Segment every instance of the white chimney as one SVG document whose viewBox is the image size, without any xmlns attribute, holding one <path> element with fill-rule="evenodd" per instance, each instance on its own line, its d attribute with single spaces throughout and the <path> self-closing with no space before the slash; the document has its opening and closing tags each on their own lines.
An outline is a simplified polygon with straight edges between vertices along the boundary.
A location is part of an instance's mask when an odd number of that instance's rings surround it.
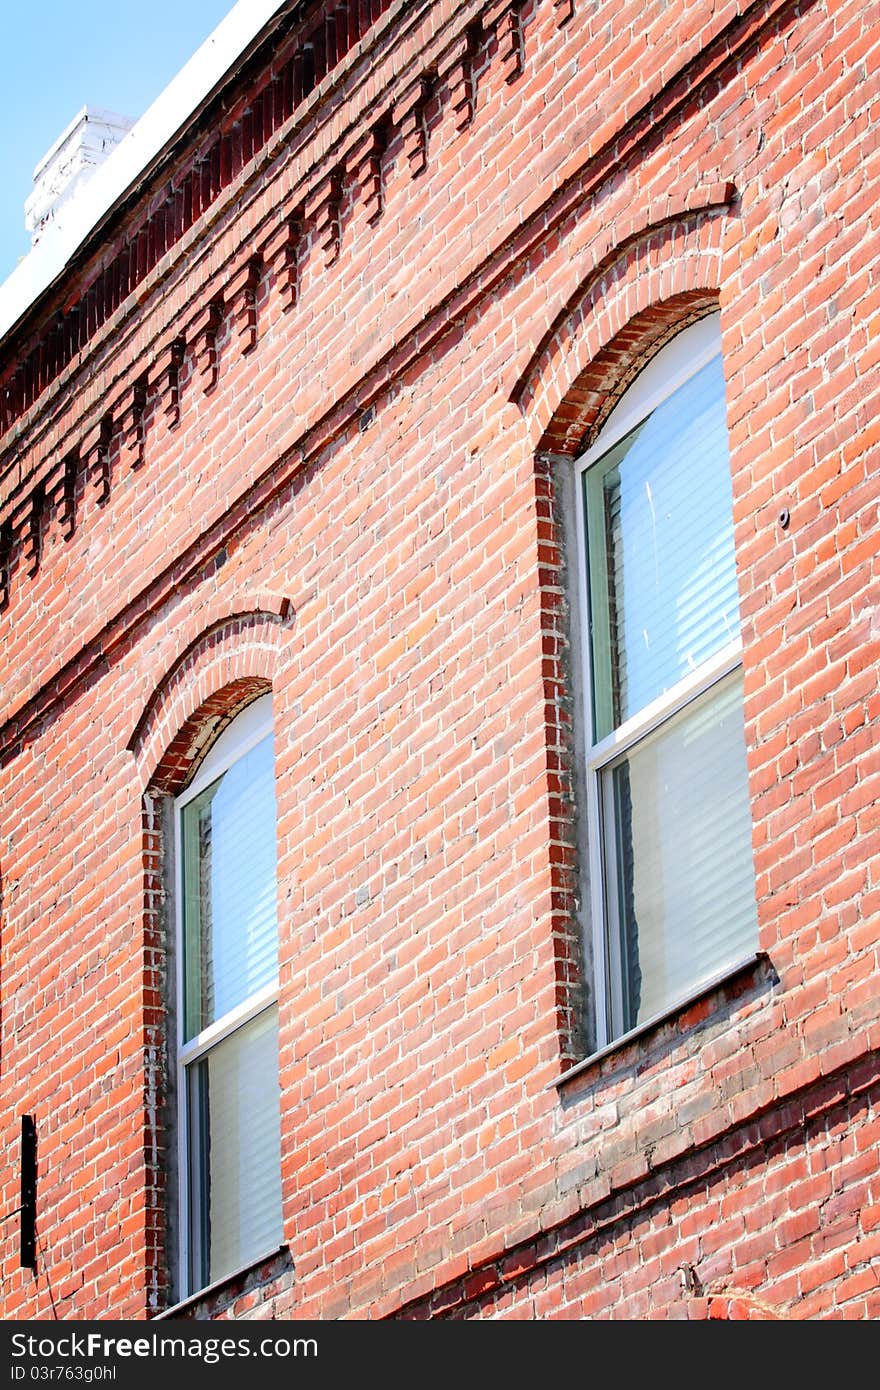
<svg viewBox="0 0 880 1390">
<path fill-rule="evenodd" d="M 128 117 L 94 107 L 84 106 L 62 133 L 34 170 L 34 188 L 25 204 L 25 224 L 35 246 L 48 223 L 61 221 L 64 211 L 95 170 L 132 127 L 135 122 Z"/>
</svg>

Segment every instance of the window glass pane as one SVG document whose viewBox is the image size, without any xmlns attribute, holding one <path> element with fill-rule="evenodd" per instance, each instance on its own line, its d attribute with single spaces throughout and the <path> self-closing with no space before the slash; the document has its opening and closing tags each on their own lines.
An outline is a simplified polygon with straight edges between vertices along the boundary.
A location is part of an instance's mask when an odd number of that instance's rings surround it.
<svg viewBox="0 0 880 1390">
<path fill-rule="evenodd" d="M 612 1036 L 618 1036 L 663 1010 L 693 988 L 753 950 L 757 937 L 749 804 L 747 796 L 741 674 L 737 673 L 709 690 L 677 716 L 612 763 L 600 774 L 604 829 L 608 941 L 608 980 Z"/>
<path fill-rule="evenodd" d="M 200 1288 L 259 1257 L 280 1243 L 282 1236 L 280 1170 L 280 1105 L 278 1075 L 278 1009 L 270 1008 L 217 1045 L 187 1070 L 190 1137 L 190 1231 L 191 1288 Z"/>
<path fill-rule="evenodd" d="M 277 977 L 276 877 L 276 839 L 273 740 L 270 734 L 240 759 L 214 783 L 184 806 L 182 813 L 184 945 L 185 1040 L 191 1038 Z"/>
<path fill-rule="evenodd" d="M 585 473 L 590 583 L 592 658 L 596 738 L 602 738 L 738 635 L 739 617 L 734 562 L 731 489 L 722 366 L 719 356 L 690 379 Z"/>
</svg>

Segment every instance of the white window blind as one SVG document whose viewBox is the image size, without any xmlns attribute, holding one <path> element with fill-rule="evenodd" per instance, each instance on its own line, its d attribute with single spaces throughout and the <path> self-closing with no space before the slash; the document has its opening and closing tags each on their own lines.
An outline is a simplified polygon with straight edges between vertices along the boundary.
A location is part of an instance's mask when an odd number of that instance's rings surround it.
<svg viewBox="0 0 880 1390">
<path fill-rule="evenodd" d="M 618 923 L 610 958 L 615 962 L 610 991 L 613 1031 L 620 1034 L 661 1012 L 666 1004 L 740 959 L 754 932 L 755 920 L 751 856 L 749 852 L 750 818 L 746 789 L 741 674 L 736 672 L 602 771 L 602 790 L 608 921 Z"/>
<path fill-rule="evenodd" d="M 185 975 L 187 1039 L 193 1037 L 248 998 L 277 975 L 276 872 L 276 842 L 273 743 L 271 734 L 242 756 L 225 773 L 183 808 Z"/>
<path fill-rule="evenodd" d="M 277 1008 L 269 1008 L 231 1034 L 188 1069 L 190 1130 L 190 1201 L 195 1218 L 192 1245 L 192 1273 L 194 1285 L 211 1282 L 257 1258 L 279 1242 L 281 1202 Z"/>
</svg>

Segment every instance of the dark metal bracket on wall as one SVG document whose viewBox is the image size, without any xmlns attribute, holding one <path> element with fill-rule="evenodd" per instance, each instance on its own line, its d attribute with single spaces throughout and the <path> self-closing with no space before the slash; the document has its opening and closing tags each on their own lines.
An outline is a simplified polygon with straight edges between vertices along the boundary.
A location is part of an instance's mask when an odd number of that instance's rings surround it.
<svg viewBox="0 0 880 1390">
<path fill-rule="evenodd" d="M 33 1115 L 21 1115 L 20 1191 L 19 1206 L 1 1218 L 2 1223 L 20 1215 L 20 1267 L 36 1270 L 36 1212 L 37 1156 L 36 1125 Z"/>
<path fill-rule="evenodd" d="M 20 1236 L 20 1267 L 36 1270 L 36 1202 L 37 1180 L 37 1148 L 36 1125 L 34 1116 L 25 1114 L 21 1118 Z"/>
</svg>

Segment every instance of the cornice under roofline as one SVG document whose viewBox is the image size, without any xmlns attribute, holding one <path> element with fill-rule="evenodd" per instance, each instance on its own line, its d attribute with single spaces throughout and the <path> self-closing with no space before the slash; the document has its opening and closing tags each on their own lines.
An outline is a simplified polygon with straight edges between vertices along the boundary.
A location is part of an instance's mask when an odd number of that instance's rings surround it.
<svg viewBox="0 0 880 1390">
<path fill-rule="evenodd" d="M 65 213 L 64 225 L 49 223 L 39 241 L 0 285 L 0 350 L 46 293 L 57 284 L 78 254 L 97 238 L 108 219 L 129 198 L 158 165 L 216 93 L 266 37 L 272 20 L 284 9 L 291 8 L 289 0 L 239 0 L 108 157 Z"/>
</svg>

